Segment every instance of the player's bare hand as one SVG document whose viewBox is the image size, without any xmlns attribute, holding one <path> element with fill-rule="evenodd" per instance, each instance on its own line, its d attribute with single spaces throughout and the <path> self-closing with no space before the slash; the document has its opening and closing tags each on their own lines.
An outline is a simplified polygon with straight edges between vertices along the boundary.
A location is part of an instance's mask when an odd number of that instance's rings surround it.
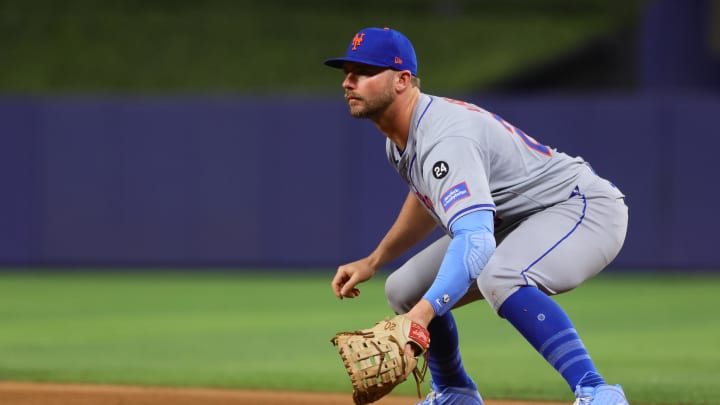
<svg viewBox="0 0 720 405">
<path fill-rule="evenodd" d="M 368 257 L 354 262 L 339 266 L 331 284 L 335 296 L 339 298 L 354 298 L 360 295 L 360 291 L 356 286 L 360 283 L 369 279 L 375 274 L 376 270 L 370 263 Z"/>
</svg>

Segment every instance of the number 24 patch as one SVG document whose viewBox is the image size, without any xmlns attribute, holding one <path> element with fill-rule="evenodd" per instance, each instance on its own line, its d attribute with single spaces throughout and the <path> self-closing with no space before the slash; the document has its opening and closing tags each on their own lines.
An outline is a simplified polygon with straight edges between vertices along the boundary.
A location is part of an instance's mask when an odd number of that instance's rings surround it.
<svg viewBox="0 0 720 405">
<path fill-rule="evenodd" d="M 445 177 L 449 172 L 449 167 L 447 163 L 443 161 L 438 161 L 433 165 L 432 172 L 433 176 L 437 179 L 441 179 Z"/>
</svg>

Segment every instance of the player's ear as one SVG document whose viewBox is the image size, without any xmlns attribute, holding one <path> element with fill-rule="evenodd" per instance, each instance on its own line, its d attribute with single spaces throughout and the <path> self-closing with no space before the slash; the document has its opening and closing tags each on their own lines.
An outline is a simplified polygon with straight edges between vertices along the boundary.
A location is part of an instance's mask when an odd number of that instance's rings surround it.
<svg viewBox="0 0 720 405">
<path fill-rule="evenodd" d="M 395 78 L 395 87 L 396 91 L 400 92 L 411 86 L 412 75 L 409 70 L 404 70 L 396 73 Z"/>
</svg>

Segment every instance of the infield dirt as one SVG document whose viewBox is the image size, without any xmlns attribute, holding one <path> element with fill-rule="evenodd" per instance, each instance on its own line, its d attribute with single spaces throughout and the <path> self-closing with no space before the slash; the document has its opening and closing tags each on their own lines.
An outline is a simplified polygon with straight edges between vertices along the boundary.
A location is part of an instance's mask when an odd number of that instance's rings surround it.
<svg viewBox="0 0 720 405">
<path fill-rule="evenodd" d="M 264 391 L 219 389 L 148 387 L 101 385 L 66 384 L 15 382 L 0 382 L 0 404 L 5 405 L 154 405 L 164 404 L 181 405 L 337 405 L 354 405 L 350 394 L 335 394 L 300 392 Z M 414 397 L 390 395 L 374 404 L 381 405 L 407 405 L 414 404 L 419 400 Z M 567 405 L 568 403 L 487 400 L 485 405 Z"/>
</svg>

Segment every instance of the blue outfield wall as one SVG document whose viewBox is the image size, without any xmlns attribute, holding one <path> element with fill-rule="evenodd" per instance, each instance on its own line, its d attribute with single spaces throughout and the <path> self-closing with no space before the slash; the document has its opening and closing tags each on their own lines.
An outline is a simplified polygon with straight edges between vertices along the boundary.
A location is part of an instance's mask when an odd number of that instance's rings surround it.
<svg viewBox="0 0 720 405">
<path fill-rule="evenodd" d="M 367 254 L 390 226 L 408 190 L 384 159 L 384 138 L 369 121 L 350 119 L 341 97 L 282 97 L 237 97 L 106 97 L 0 98 L 0 266 L 151 266 L 294 267 L 334 266 Z M 720 249 L 716 248 L 720 217 L 715 206 L 720 196 L 715 179 L 720 172 L 720 139 L 713 123 L 720 114 L 720 97 L 703 95 L 638 95 L 514 97 L 481 95 L 466 98 L 502 116 L 543 143 L 588 159 L 597 171 L 617 184 L 627 195 L 631 225 L 625 247 L 612 267 L 638 269 L 697 269 L 720 268 Z"/>
</svg>

